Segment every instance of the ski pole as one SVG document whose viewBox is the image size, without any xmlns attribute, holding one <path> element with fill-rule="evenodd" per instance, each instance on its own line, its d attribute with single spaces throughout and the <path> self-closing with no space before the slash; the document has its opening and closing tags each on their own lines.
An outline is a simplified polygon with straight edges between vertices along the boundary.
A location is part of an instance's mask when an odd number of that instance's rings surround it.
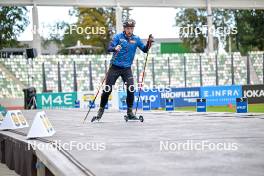
<svg viewBox="0 0 264 176">
<path fill-rule="evenodd" d="M 112 65 L 113 64 L 110 64 L 109 69 L 108 69 L 104 78 L 100 85 L 100 87 L 99 87 L 95 96 L 91 104 L 90 104 L 88 112 L 87 112 L 85 117 L 83 121 L 83 124 L 85 122 L 91 110 L 92 106 L 93 106 L 100 91 L 100 90 L 102 87 L 108 75 L 110 69 Z M 114 58 L 116 58 L 116 57 L 118 54 L 120 50 L 118 51 L 117 51 Z"/>
<path fill-rule="evenodd" d="M 147 53 L 144 65 L 143 72 L 141 80 L 141 84 L 139 90 L 139 92 L 137 98 L 137 103 L 136 105 L 135 116 L 137 113 L 139 100 L 141 92 L 141 89 L 143 86 L 144 79 L 145 75 L 145 71 L 148 57 L 150 46 L 151 48 L 151 41 L 150 44 L 149 44 Z M 148 40 L 149 41 L 152 36 L 152 34 L 150 34 Z"/>
</svg>

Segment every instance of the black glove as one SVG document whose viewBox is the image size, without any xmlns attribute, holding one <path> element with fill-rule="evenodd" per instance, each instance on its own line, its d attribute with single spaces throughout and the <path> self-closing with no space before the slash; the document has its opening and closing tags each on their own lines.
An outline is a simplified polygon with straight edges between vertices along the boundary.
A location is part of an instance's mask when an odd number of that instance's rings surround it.
<svg viewBox="0 0 264 176">
<path fill-rule="evenodd" d="M 154 41 L 154 36 L 153 38 L 152 34 L 150 34 L 147 42 L 147 49 L 149 50 L 151 48 L 152 44 Z"/>
</svg>

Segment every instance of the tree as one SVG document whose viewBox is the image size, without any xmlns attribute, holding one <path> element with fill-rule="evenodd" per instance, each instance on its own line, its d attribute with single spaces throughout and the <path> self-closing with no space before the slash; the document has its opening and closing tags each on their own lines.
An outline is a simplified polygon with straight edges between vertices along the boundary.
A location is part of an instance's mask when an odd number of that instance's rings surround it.
<svg viewBox="0 0 264 176">
<path fill-rule="evenodd" d="M 186 28 L 182 28 L 178 31 L 180 37 L 183 41 L 186 46 L 190 48 L 193 52 L 203 52 L 206 47 L 206 43 L 208 31 L 207 26 L 207 13 L 206 9 L 180 9 L 175 18 L 177 27 L 188 27 Z M 218 9 L 213 11 L 213 26 L 215 30 L 214 34 L 214 37 L 218 39 L 218 43 L 222 43 L 224 45 L 226 44 L 227 36 L 229 36 L 234 23 L 233 20 L 231 10 L 229 10 Z M 221 30 L 216 30 L 217 29 L 223 29 Z"/>
<path fill-rule="evenodd" d="M 222 44 L 222 47 L 226 49 L 227 51 L 230 46 L 232 52 L 237 51 L 242 52 L 240 53 L 245 54 L 249 51 L 256 50 L 264 50 L 264 32 L 263 28 L 264 24 L 264 10 L 235 10 L 213 9 L 213 24 L 215 29 L 221 28 L 225 30 L 219 33 L 215 33 L 214 36 L 218 39 L 218 43 Z M 199 29 L 203 29 L 203 25 L 207 24 L 206 14 L 207 16 L 206 9 L 180 9 L 176 16 L 176 26 L 190 26 L 194 28 L 198 27 Z M 196 35 L 193 33 L 184 34 L 180 33 L 180 37 L 183 41 L 185 45 L 191 48 L 193 52 L 204 52 L 206 45 L 206 41 L 207 33 L 203 34 Z"/>
<path fill-rule="evenodd" d="M 183 40 L 185 47 L 189 48 L 194 52 L 203 52 L 206 44 L 206 39 L 204 35 L 202 34 L 195 35 L 194 33 L 190 31 L 191 27 L 193 29 L 197 28 L 198 29 L 198 33 L 200 33 L 203 27 L 206 23 L 206 21 L 205 10 L 197 9 L 180 9 L 180 10 L 176 15 L 176 26 L 181 28 L 177 31 L 179 32 L 179 37 Z M 186 27 L 188 28 L 183 28 L 181 27 Z"/>
<path fill-rule="evenodd" d="M 17 7 L 13 6 L 11 7 L 0 7 L 0 49 L 6 47 L 19 47 L 19 42 L 17 41 L 17 37 L 23 32 L 29 23 L 29 21 L 27 15 L 27 11 L 26 7 Z"/>
<path fill-rule="evenodd" d="M 260 50 L 263 51 L 264 49 L 264 32 L 263 28 L 264 24 L 264 11 L 262 10 L 238 10 L 234 13 L 237 29 L 238 27 L 238 32 L 236 36 L 235 35 L 235 40 L 236 44 L 234 48 L 239 51 L 243 54 L 245 54 L 249 51 L 256 51 Z"/>
<path fill-rule="evenodd" d="M 68 24 L 65 31 L 66 32 L 62 40 L 64 47 L 69 47 L 77 44 L 78 39 L 82 44 L 91 45 L 95 47 L 101 47 L 101 49 L 94 51 L 93 55 L 94 54 L 99 54 L 106 53 L 108 45 L 112 37 L 113 33 L 115 29 L 115 12 L 114 8 L 77 8 L 69 13 L 78 17 L 78 20 L 76 24 Z"/>
</svg>

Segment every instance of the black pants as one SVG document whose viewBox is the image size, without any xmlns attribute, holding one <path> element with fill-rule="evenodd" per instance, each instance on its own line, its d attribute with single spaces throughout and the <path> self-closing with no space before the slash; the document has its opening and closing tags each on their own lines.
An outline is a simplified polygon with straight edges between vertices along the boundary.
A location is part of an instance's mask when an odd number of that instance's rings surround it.
<svg viewBox="0 0 264 176">
<path fill-rule="evenodd" d="M 109 70 L 107 75 L 105 85 L 103 88 L 103 92 L 101 96 L 101 98 L 100 107 L 104 108 L 108 101 L 109 95 L 111 94 L 114 84 L 120 75 L 123 81 L 126 85 L 127 89 L 127 96 L 126 101 L 128 109 L 133 107 L 134 97 L 134 81 L 132 72 L 131 68 L 123 68 L 113 65 L 112 65 Z"/>
</svg>

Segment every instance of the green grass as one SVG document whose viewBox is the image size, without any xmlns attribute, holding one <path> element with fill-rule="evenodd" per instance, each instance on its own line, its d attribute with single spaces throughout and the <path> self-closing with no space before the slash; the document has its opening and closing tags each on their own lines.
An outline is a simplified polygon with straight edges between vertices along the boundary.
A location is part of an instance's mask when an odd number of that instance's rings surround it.
<svg viewBox="0 0 264 176">
<path fill-rule="evenodd" d="M 232 109 L 228 106 L 208 106 L 207 108 L 207 112 L 236 112 L 236 108 L 234 105 Z M 249 104 L 248 111 L 254 113 L 252 112 L 257 113 L 264 113 L 264 104 Z M 193 107 L 179 107 L 174 110 L 181 111 L 196 111 L 196 107 L 192 106 Z"/>
</svg>

